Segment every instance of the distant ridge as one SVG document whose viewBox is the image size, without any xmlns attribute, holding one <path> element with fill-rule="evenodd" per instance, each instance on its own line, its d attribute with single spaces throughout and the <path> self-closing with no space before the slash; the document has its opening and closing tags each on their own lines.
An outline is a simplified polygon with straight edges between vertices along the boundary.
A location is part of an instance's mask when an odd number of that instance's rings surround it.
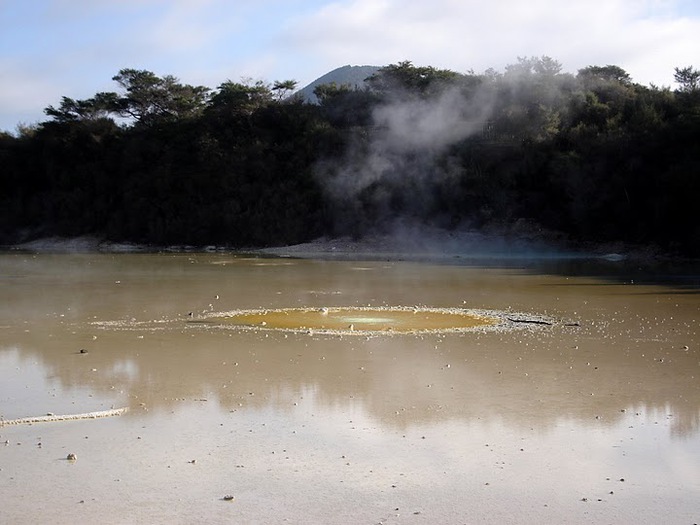
<svg viewBox="0 0 700 525">
<path fill-rule="evenodd" d="M 374 74 L 381 68 L 378 66 L 368 66 L 370 65 L 356 66 L 346 65 L 333 70 L 323 75 L 295 93 L 295 97 L 300 97 L 304 100 L 311 103 L 317 103 L 318 99 L 313 93 L 315 88 L 320 85 L 334 83 L 339 86 L 342 85 L 348 85 L 353 88 L 357 87 L 362 88 L 365 84 L 365 79 Z"/>
</svg>

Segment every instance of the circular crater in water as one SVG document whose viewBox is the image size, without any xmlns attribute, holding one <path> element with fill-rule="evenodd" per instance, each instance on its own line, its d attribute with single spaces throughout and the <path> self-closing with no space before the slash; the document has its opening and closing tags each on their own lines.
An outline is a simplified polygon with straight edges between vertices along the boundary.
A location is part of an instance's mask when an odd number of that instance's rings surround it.
<svg viewBox="0 0 700 525">
<path fill-rule="evenodd" d="M 380 333 L 406 333 L 459 332 L 494 327 L 501 324 L 504 319 L 497 314 L 464 309 L 408 307 L 329 307 L 327 308 L 293 308 L 246 310 L 235 311 L 209 318 L 205 322 L 250 329 L 273 329 L 300 332 L 373 334 Z"/>
</svg>

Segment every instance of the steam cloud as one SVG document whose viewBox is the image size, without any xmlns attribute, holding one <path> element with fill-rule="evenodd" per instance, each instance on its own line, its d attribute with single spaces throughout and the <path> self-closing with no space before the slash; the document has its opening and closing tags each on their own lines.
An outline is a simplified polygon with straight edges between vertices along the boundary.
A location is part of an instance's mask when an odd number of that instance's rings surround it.
<svg viewBox="0 0 700 525">
<path fill-rule="evenodd" d="M 339 227 L 342 232 L 372 229 L 386 232 L 390 224 L 412 222 L 416 218 L 433 214 L 436 203 L 434 188 L 439 187 L 447 188 L 456 181 L 460 168 L 444 154 L 450 146 L 481 132 L 492 111 L 493 103 L 492 92 L 482 89 L 468 95 L 458 87 L 451 87 L 429 98 L 420 98 L 397 92 L 391 99 L 374 109 L 370 135 L 354 142 L 342 161 L 323 165 L 319 172 L 325 190 L 335 205 Z M 352 221 L 366 222 L 364 224 L 349 226 Z"/>
</svg>

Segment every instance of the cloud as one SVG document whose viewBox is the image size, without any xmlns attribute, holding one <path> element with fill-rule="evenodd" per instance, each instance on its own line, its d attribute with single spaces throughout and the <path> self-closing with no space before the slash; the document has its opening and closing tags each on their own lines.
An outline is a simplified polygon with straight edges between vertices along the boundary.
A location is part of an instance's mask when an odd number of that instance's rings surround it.
<svg viewBox="0 0 700 525">
<path fill-rule="evenodd" d="M 628 70 L 636 82 L 644 83 L 653 82 L 670 85 L 674 66 L 692 62 L 695 52 L 700 46 L 700 19 L 686 17 L 676 12 L 678 2 L 651 0 L 572 0 L 564 3 L 557 0 L 501 0 L 497 2 L 438 0 L 429 3 L 416 0 L 352 0 L 332 3 L 296 24 L 289 35 L 301 52 L 317 56 L 328 65 L 372 63 L 382 65 L 408 59 L 416 63 L 466 71 L 470 69 L 481 71 L 489 67 L 502 68 L 520 56 L 551 56 L 562 62 L 566 69 L 573 72 L 588 65 L 616 64 Z"/>
<path fill-rule="evenodd" d="M 42 110 L 49 102 L 37 109 L 36 100 L 51 100 L 46 97 L 56 88 L 44 75 L 43 71 L 27 68 L 20 62 L 8 60 L 0 60 L 0 70 L 5 78 L 12 79 L 12 82 L 3 82 L 0 88 L 0 113 L 7 124 L 6 126 L 0 125 L 0 132 L 5 128 L 10 131 L 18 124 L 34 124 L 42 115 Z"/>
<path fill-rule="evenodd" d="M 161 0 L 129 0 L 117 2 L 106 0 L 48 0 L 0 6 L 0 72 L 4 81 L 0 85 L 0 129 L 12 129 L 18 121 L 33 122 L 43 119 L 42 107 L 59 102 L 61 96 L 80 98 L 92 96 L 96 91 L 117 89 L 111 77 L 124 67 L 153 70 L 158 75 L 172 74 L 194 84 L 209 79 L 216 85 L 232 75 L 225 63 L 231 64 L 239 50 L 246 46 L 232 44 L 241 28 L 242 20 L 257 5 L 253 2 L 237 2 L 232 10 L 226 0 L 180 0 L 173 2 Z M 228 69 L 228 73 L 215 80 L 210 72 L 222 73 Z"/>
<path fill-rule="evenodd" d="M 700 11 L 693 0 L 513 0 L 487 3 L 477 0 L 239 0 L 38 0 L 0 3 L 0 129 L 14 127 L 17 108 L 34 106 L 34 120 L 42 119 L 41 107 L 58 102 L 61 96 L 86 97 L 99 90 L 114 89 L 110 79 L 121 68 L 134 67 L 177 76 L 185 82 L 215 86 L 229 78 L 252 77 L 270 79 L 294 78 L 304 84 L 343 64 L 386 65 L 404 60 L 463 72 L 473 68 L 477 73 L 491 67 L 501 70 L 520 56 L 547 55 L 561 61 L 568 72 L 590 65 L 616 64 L 626 69 L 636 82 L 672 85 L 674 66 L 697 65 L 697 51 L 700 47 Z"/>
<path fill-rule="evenodd" d="M 209 52 L 227 36 L 242 31 L 243 17 L 242 9 L 227 9 L 221 0 L 179 0 L 170 4 L 148 31 L 144 31 L 144 40 L 155 46 L 157 52 L 172 54 L 197 54 L 206 61 L 207 55 L 201 54 Z"/>
</svg>

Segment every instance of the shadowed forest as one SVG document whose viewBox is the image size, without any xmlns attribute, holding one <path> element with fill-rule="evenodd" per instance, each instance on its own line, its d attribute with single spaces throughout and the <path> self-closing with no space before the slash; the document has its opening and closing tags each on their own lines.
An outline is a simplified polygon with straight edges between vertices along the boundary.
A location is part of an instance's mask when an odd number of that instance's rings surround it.
<svg viewBox="0 0 700 525">
<path fill-rule="evenodd" d="M 58 105 L 46 107 L 47 121 L 18 128 L 17 136 L 0 132 L 0 243 L 10 244 L 48 236 L 95 236 L 105 240 L 164 245 L 219 245 L 239 248 L 294 244 L 318 238 L 388 233 L 399 222 L 453 231 L 509 231 L 551 236 L 575 243 L 630 243 L 684 256 L 700 256 L 700 224 L 695 207 L 700 201 L 700 72 L 692 67 L 674 68 L 678 89 L 638 85 L 620 66 L 589 66 L 573 74 L 563 73 L 561 64 L 548 57 L 520 58 L 502 72 L 460 73 L 404 62 L 382 67 L 360 88 L 331 84 L 316 87 L 317 105 L 293 94 L 296 82 L 224 82 L 215 89 L 182 84 L 176 77 L 126 68 L 113 77 L 119 91 L 98 93 L 85 101 L 63 97 Z"/>
</svg>

